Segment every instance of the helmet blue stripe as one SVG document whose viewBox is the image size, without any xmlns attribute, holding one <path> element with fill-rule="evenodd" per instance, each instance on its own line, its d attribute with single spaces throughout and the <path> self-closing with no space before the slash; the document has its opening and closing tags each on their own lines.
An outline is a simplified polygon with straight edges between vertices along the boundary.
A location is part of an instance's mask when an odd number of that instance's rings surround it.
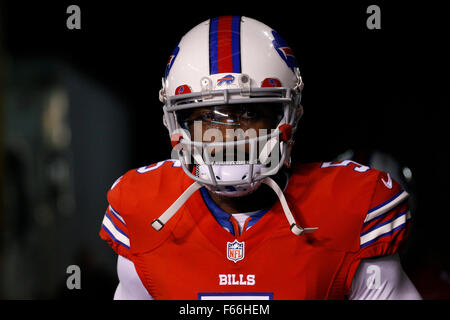
<svg viewBox="0 0 450 320">
<path fill-rule="evenodd" d="M 240 25 L 241 17 L 239 16 L 233 16 L 232 23 L 232 53 L 233 69 L 233 73 L 241 73 L 241 62 L 240 41 Z"/>
<path fill-rule="evenodd" d="M 212 18 L 210 21 L 209 39 L 210 61 L 210 74 L 217 74 L 218 72 L 218 51 L 217 40 L 218 22 L 218 18 Z"/>
</svg>

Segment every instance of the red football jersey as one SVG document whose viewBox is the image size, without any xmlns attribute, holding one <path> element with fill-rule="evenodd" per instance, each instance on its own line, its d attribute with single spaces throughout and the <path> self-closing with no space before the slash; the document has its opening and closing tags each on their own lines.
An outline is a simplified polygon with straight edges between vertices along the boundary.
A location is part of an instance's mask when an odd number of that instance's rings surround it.
<svg viewBox="0 0 450 320">
<path fill-rule="evenodd" d="M 155 231 L 150 225 L 194 182 L 185 175 L 178 161 L 168 160 L 147 167 L 131 170 L 116 181 L 108 194 L 109 205 L 104 218 L 100 235 L 116 252 L 132 261 L 142 282 L 152 297 L 156 299 L 237 299 L 241 298 L 260 299 L 344 299 L 350 288 L 352 279 L 361 259 L 395 253 L 406 237 L 410 219 L 406 192 L 387 174 L 350 161 L 315 163 L 299 165 L 294 169 L 284 193 L 296 221 L 303 227 L 319 227 L 314 233 L 297 236 L 291 232 L 279 201 L 251 227 L 236 237 L 222 227 L 208 209 L 199 191 L 195 192 L 160 232 Z"/>
</svg>

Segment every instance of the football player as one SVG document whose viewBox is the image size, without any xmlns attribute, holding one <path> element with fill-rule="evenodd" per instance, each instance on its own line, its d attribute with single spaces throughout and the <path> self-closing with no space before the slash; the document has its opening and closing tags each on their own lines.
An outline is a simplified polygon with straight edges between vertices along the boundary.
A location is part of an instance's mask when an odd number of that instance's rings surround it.
<svg viewBox="0 0 450 320">
<path fill-rule="evenodd" d="M 239 16 L 224 16 L 210 19 L 196 26 L 183 37 L 169 58 L 159 97 L 163 104 L 164 123 L 168 130 L 173 147 L 172 159 L 128 171 L 113 184 L 107 195 L 109 204 L 99 234 L 118 254 L 119 283 L 114 299 L 421 299 L 419 294 L 402 269 L 397 252 L 406 239 L 411 218 L 408 208 L 408 195 L 390 175 L 349 160 L 295 165 L 291 163 L 291 153 L 298 122 L 304 111 L 300 103 L 303 83 L 293 51 L 275 30 L 256 20 Z"/>
</svg>

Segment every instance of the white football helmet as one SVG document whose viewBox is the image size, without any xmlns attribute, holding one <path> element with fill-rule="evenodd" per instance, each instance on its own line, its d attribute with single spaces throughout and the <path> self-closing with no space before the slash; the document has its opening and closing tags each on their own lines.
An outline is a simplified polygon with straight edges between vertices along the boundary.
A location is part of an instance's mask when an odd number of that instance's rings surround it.
<svg viewBox="0 0 450 320">
<path fill-rule="evenodd" d="M 180 160 L 185 173 L 197 183 L 186 191 L 167 213 L 165 217 L 172 216 L 194 191 L 203 186 L 216 193 L 227 196 L 241 196 L 251 192 L 258 188 L 261 182 L 271 186 L 278 195 L 284 198 L 282 192 L 275 183 L 266 179 L 276 174 L 285 164 L 290 166 L 290 154 L 298 121 L 303 113 L 300 103 L 303 84 L 298 65 L 291 49 L 276 31 L 264 24 L 251 18 L 238 16 L 223 16 L 204 21 L 192 29 L 183 37 L 174 50 L 168 61 L 160 92 L 160 99 L 164 104 L 164 122 L 169 132 L 174 150 L 172 157 Z M 211 113 L 200 119 L 199 123 L 216 124 L 239 127 L 242 123 L 242 114 L 231 116 L 235 109 L 247 112 L 248 108 L 267 108 L 268 106 L 280 109 L 275 125 L 267 129 L 265 134 L 259 134 L 245 138 L 234 137 L 231 141 L 221 141 L 205 142 L 204 137 L 196 138 L 188 128 L 189 115 L 196 110 L 211 109 Z M 247 157 L 243 161 L 227 160 L 218 161 L 211 150 L 234 150 L 239 147 L 245 149 Z M 309 231 L 299 227 L 294 229 L 296 225 L 290 212 L 288 219 L 295 234 L 301 234 Z M 165 224 L 159 217 L 152 225 L 158 230 Z M 227 112 L 221 112 L 225 106 Z"/>
<path fill-rule="evenodd" d="M 233 16 L 224 16 L 205 21 L 192 29 L 182 38 L 170 57 L 163 80 L 163 87 L 160 92 L 160 98 L 164 104 L 164 119 L 177 154 L 186 174 L 215 192 L 230 196 L 241 196 L 254 190 L 259 186 L 259 182 L 266 177 L 276 174 L 283 165 L 290 162 L 290 152 L 297 123 L 302 113 L 300 101 L 303 84 L 297 63 L 292 51 L 278 33 L 263 23 L 247 17 Z M 232 141 L 210 143 L 193 140 L 180 118 L 180 111 L 190 109 L 229 105 L 258 104 L 276 103 L 283 107 L 283 114 L 277 125 L 268 134 L 236 142 Z M 258 146 L 251 149 L 249 158 L 238 163 L 231 161 L 212 161 L 204 151 L 219 148 L 225 149 L 236 144 Z M 191 172 L 189 164 L 195 164 L 197 168 L 196 173 Z"/>
</svg>

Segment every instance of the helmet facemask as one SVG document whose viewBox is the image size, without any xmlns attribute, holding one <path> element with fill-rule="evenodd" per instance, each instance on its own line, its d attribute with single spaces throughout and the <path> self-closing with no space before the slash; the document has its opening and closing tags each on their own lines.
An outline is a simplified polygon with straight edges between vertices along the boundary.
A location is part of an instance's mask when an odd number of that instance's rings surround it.
<svg viewBox="0 0 450 320">
<path fill-rule="evenodd" d="M 300 89 L 278 88 L 252 88 L 250 92 L 244 93 L 242 89 L 227 89 L 198 93 L 190 93 L 167 98 L 164 108 L 165 122 L 170 133 L 174 150 L 172 157 L 180 160 L 184 171 L 188 176 L 217 194 L 233 197 L 246 195 L 257 189 L 264 178 L 276 174 L 284 164 L 289 162 L 288 145 L 292 144 L 292 136 L 295 131 L 299 113 Z"/>
</svg>

